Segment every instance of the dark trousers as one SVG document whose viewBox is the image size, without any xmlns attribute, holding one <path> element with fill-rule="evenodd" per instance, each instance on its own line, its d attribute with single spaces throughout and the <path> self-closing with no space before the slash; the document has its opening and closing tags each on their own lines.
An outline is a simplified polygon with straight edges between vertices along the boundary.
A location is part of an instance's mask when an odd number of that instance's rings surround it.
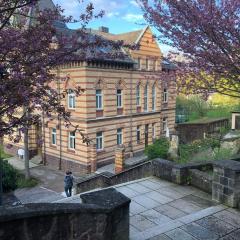
<svg viewBox="0 0 240 240">
<path fill-rule="evenodd" d="M 72 193 L 72 187 L 65 186 L 65 192 L 67 197 L 71 197 Z"/>
</svg>

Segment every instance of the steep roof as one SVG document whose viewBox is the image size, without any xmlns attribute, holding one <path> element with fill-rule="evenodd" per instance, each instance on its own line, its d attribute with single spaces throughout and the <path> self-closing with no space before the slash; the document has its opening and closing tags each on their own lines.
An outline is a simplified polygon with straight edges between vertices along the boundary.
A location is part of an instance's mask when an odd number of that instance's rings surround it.
<svg viewBox="0 0 240 240">
<path fill-rule="evenodd" d="M 99 30 L 95 30 L 91 29 L 90 31 L 95 34 L 99 35 L 107 39 L 115 41 L 119 40 L 123 40 L 125 43 L 130 44 L 138 43 L 142 35 L 143 35 L 147 28 L 145 26 L 145 28 L 140 30 L 134 31 L 129 32 L 120 34 L 115 34 L 103 32 Z"/>
</svg>

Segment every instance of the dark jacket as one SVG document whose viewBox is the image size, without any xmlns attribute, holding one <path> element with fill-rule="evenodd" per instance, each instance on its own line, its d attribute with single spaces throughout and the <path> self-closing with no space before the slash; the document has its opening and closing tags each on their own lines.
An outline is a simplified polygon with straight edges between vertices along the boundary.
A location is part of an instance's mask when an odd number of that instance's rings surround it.
<svg viewBox="0 0 240 240">
<path fill-rule="evenodd" d="M 73 185 L 73 176 L 69 175 L 66 175 L 64 179 L 65 188 L 66 187 L 72 187 Z"/>
</svg>

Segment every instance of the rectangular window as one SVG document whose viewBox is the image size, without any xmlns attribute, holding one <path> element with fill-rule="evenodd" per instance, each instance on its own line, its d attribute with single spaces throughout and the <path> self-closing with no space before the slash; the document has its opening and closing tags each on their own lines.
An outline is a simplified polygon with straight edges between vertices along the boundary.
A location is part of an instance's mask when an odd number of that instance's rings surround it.
<svg viewBox="0 0 240 240">
<path fill-rule="evenodd" d="M 118 129 L 117 130 L 117 145 L 122 145 L 123 144 L 122 137 L 122 129 L 120 128 Z"/>
<path fill-rule="evenodd" d="M 155 123 L 153 123 L 152 126 L 152 138 L 155 139 L 156 137 L 156 132 Z"/>
<path fill-rule="evenodd" d="M 103 132 L 98 132 L 96 135 L 96 149 L 99 150 L 103 150 Z"/>
<path fill-rule="evenodd" d="M 152 88 L 152 111 L 155 111 L 156 103 L 156 89 L 155 84 Z"/>
<path fill-rule="evenodd" d="M 136 92 L 136 105 L 139 106 L 141 105 L 140 100 L 140 85 L 137 85 Z"/>
<path fill-rule="evenodd" d="M 146 84 L 144 91 L 144 111 L 147 112 L 148 110 L 148 87 Z"/>
<path fill-rule="evenodd" d="M 69 135 L 69 149 L 71 149 L 75 150 L 76 145 L 75 136 L 75 132 L 70 132 Z"/>
<path fill-rule="evenodd" d="M 52 142 L 51 140 L 52 144 L 52 145 L 56 145 L 57 144 L 56 140 L 57 142 L 57 135 L 56 128 L 52 128 L 51 138 Z"/>
<path fill-rule="evenodd" d="M 166 132 L 167 130 L 167 118 L 165 116 L 163 119 L 163 131 Z"/>
<path fill-rule="evenodd" d="M 117 107 L 120 108 L 122 107 L 122 90 L 118 89 L 117 92 Z"/>
<path fill-rule="evenodd" d="M 75 109 L 76 105 L 75 106 L 76 99 L 75 92 L 72 90 L 68 90 L 68 108 L 71 109 Z"/>
<path fill-rule="evenodd" d="M 103 108 L 103 103 L 102 90 L 96 90 L 96 109 L 98 110 L 102 110 Z"/>
<path fill-rule="evenodd" d="M 141 137 L 141 135 L 140 126 L 137 126 L 137 133 L 136 131 L 137 135 L 137 143 L 140 143 Z"/>
<path fill-rule="evenodd" d="M 138 58 L 138 69 L 141 69 L 141 58 Z"/>
<path fill-rule="evenodd" d="M 156 71 L 157 67 L 156 65 L 157 61 L 155 60 L 153 60 L 153 71 Z"/>
<path fill-rule="evenodd" d="M 149 59 L 146 58 L 146 70 L 149 70 Z"/>
<path fill-rule="evenodd" d="M 163 102 L 166 103 L 168 102 L 168 91 L 165 87 L 163 93 Z"/>
</svg>

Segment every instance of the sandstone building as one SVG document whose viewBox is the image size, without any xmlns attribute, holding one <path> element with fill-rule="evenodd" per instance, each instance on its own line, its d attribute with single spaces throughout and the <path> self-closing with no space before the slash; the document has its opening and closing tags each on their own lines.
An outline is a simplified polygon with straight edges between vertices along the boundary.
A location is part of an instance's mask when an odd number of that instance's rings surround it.
<svg viewBox="0 0 240 240">
<path fill-rule="evenodd" d="M 58 169 L 70 169 L 76 172 L 89 173 L 104 165 L 114 162 L 115 150 L 120 146 L 125 149 L 125 156 L 129 157 L 143 153 L 144 148 L 162 135 L 174 131 L 176 90 L 174 68 L 168 61 L 164 60 L 160 49 L 152 34 L 150 27 L 146 27 L 141 30 L 116 35 L 109 33 L 107 28 L 103 27 L 98 30 L 91 30 L 91 34 L 96 34 L 111 40 L 123 40 L 127 43 L 135 43 L 140 45 L 140 49 L 128 51 L 129 58 L 125 60 L 114 60 L 108 61 L 103 59 L 82 62 L 78 61 L 62 66 L 56 71 L 57 77 L 68 78 L 65 82 L 60 81 L 52 83 L 51 87 L 57 89 L 61 92 L 67 90 L 68 94 L 62 102 L 71 113 L 71 120 L 74 125 L 79 125 L 80 129 L 93 141 L 88 145 L 82 142 L 81 136 L 70 127 L 66 128 L 62 120 L 57 118 L 51 121 L 43 116 L 42 127 L 33 127 L 30 134 L 29 147 L 32 154 L 41 153 L 44 163 Z M 79 86 L 85 90 L 83 94 L 77 97 L 72 90 Z M 36 141 L 40 135 L 44 143 L 40 146 Z M 21 144 L 15 146 L 11 151 L 16 153 L 18 148 L 21 148 Z"/>
</svg>

